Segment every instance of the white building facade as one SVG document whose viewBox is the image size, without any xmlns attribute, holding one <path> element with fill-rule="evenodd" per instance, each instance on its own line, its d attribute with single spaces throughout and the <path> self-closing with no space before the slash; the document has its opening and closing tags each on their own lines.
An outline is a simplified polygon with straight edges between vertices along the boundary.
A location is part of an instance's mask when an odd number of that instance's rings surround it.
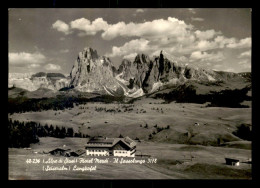
<svg viewBox="0 0 260 188">
<path fill-rule="evenodd" d="M 94 137 L 88 141 L 85 147 L 86 149 L 86 155 L 89 156 L 107 156 L 126 157 L 133 157 L 135 156 L 136 148 L 136 142 L 135 142 L 131 139 L 129 137 L 121 138 L 112 138 L 98 137 Z"/>
<path fill-rule="evenodd" d="M 105 148 L 100 149 L 102 148 L 91 149 L 90 147 L 90 149 L 86 149 L 86 155 L 93 156 L 109 156 L 109 150 Z"/>
</svg>

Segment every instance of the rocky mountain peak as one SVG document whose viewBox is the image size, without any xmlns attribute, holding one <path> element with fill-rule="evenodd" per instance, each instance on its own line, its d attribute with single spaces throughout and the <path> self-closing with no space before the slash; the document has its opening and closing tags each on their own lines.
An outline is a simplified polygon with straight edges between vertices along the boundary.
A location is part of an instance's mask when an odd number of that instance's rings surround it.
<svg viewBox="0 0 260 188">
<path fill-rule="evenodd" d="M 144 54 L 137 54 L 137 56 L 135 58 L 134 63 L 142 64 L 147 63 L 145 64 L 150 63 L 150 59 L 148 55 Z"/>
<path fill-rule="evenodd" d="M 82 52 L 80 52 L 78 57 L 73 66 L 70 74 L 71 80 L 70 86 L 74 87 L 78 90 L 85 92 L 93 92 L 108 93 L 115 92 L 118 88 L 119 87 L 116 80 L 114 76 L 114 68 L 110 59 L 104 56 L 99 56 L 96 50 L 93 50 L 92 48 L 86 47 L 88 48 L 84 48 Z"/>
<path fill-rule="evenodd" d="M 79 58 L 81 59 L 85 59 L 92 60 L 90 59 L 95 60 L 99 58 L 99 57 L 96 50 L 93 50 L 93 49 L 89 47 L 85 47 L 82 52 L 79 53 Z"/>
<path fill-rule="evenodd" d="M 132 66 L 132 62 L 131 61 L 127 59 L 123 59 L 117 71 L 117 74 L 119 74 L 123 72 L 123 71 L 127 71 L 127 69 L 128 69 Z"/>
</svg>

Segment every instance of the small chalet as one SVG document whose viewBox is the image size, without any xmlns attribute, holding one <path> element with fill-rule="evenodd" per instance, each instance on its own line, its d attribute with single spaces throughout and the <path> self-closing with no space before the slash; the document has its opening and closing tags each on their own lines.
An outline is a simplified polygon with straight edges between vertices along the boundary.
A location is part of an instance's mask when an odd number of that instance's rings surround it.
<svg viewBox="0 0 260 188">
<path fill-rule="evenodd" d="M 57 156 L 65 156 L 69 155 L 69 153 L 70 149 L 67 149 L 57 148 L 49 152 L 51 154 Z"/>
<path fill-rule="evenodd" d="M 78 157 L 85 153 L 85 152 L 86 151 L 82 150 L 71 151 L 71 149 L 55 148 L 57 149 L 52 150 L 49 152 L 51 155 L 60 156 L 69 157 L 73 156 L 74 157 Z"/>
<path fill-rule="evenodd" d="M 70 152 L 70 156 L 78 157 L 84 154 L 85 152 L 86 151 L 79 149 L 81 150 L 72 151 Z"/>
<path fill-rule="evenodd" d="M 135 156 L 136 148 L 136 142 L 135 142 L 131 139 L 129 137 L 119 138 L 114 138 L 98 137 L 94 137 L 90 139 L 85 146 L 87 156 L 109 156 L 128 157 L 133 157 Z"/>
<path fill-rule="evenodd" d="M 226 158 L 225 158 L 227 166 L 228 165 L 237 166 L 241 165 L 239 163 L 239 160 L 238 159 Z"/>
</svg>

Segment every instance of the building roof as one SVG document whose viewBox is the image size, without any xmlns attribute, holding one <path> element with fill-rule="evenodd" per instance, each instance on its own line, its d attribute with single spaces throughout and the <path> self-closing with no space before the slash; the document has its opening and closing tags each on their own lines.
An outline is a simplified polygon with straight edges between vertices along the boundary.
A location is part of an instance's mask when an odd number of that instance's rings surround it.
<svg viewBox="0 0 260 188">
<path fill-rule="evenodd" d="M 109 138 L 105 138 L 107 137 L 103 138 L 105 137 L 95 137 L 91 139 L 88 141 L 89 144 L 94 143 L 98 143 L 102 144 L 100 143 L 107 144 L 113 144 L 114 140 L 115 139 Z"/>
<path fill-rule="evenodd" d="M 239 162 L 239 159 L 227 158 L 225 158 L 226 161 L 235 162 Z"/>
<path fill-rule="evenodd" d="M 62 151 L 68 151 L 72 149 L 67 148 L 65 149 L 61 148 L 57 148 L 55 149 L 54 149 L 48 152 L 51 153 L 49 152 Z"/>
<path fill-rule="evenodd" d="M 119 141 L 121 141 L 127 146 L 130 148 L 134 148 L 132 147 L 136 146 L 136 142 L 135 142 L 130 138 L 127 136 L 128 137 L 120 138 L 115 138 L 99 137 L 95 137 L 89 140 L 85 146 L 87 147 L 100 148 L 111 148 L 115 146 Z"/>
<path fill-rule="evenodd" d="M 136 142 L 135 142 L 130 138 L 127 136 L 125 138 L 124 137 L 122 141 L 124 142 L 131 147 L 132 147 L 136 146 Z"/>
<path fill-rule="evenodd" d="M 85 153 L 85 151 L 83 150 L 78 150 L 70 152 L 71 155 L 74 156 L 79 156 Z"/>
</svg>

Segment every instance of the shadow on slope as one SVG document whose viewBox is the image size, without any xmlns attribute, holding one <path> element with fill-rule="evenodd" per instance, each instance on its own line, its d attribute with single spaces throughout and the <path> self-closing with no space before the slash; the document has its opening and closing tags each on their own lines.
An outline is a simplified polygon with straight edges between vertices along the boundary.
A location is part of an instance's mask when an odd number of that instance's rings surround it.
<svg viewBox="0 0 260 188">
<path fill-rule="evenodd" d="M 179 85 L 175 86 L 171 88 L 167 88 L 161 91 L 156 92 L 150 95 L 147 95 L 147 97 L 151 97 L 157 99 L 159 98 L 165 100 L 166 103 L 170 103 L 170 102 L 174 101 L 182 103 L 197 103 L 202 104 L 208 102 L 212 103 L 208 106 L 217 107 L 223 107 L 240 108 L 247 107 L 249 106 L 241 105 L 241 103 L 246 100 L 251 100 L 251 97 L 247 95 L 248 91 L 252 90 L 251 89 L 250 87 L 245 87 L 241 89 L 225 89 L 221 88 L 218 90 L 211 90 L 211 88 L 207 88 L 206 92 L 205 89 L 202 84 L 185 83 L 187 84 Z M 199 93 L 203 93 L 204 94 L 199 94 Z"/>
</svg>

